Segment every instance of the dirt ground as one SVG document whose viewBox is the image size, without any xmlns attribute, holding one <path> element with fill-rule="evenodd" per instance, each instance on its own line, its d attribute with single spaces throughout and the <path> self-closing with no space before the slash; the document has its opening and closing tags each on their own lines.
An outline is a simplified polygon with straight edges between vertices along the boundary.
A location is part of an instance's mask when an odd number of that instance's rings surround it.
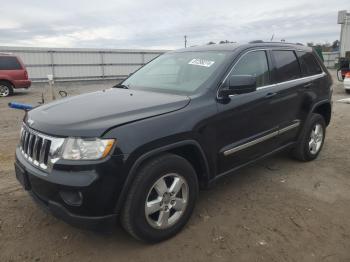
<svg viewBox="0 0 350 262">
<path fill-rule="evenodd" d="M 349 159 L 350 137 L 350 104 L 335 102 L 342 98 L 348 97 L 338 82 L 334 79 L 334 105 L 332 122 L 328 129 L 324 148 L 317 160 L 307 163 L 302 163 L 292 160 L 284 153 L 258 163 L 218 182 L 213 189 L 201 192 L 195 211 L 189 223 L 180 234 L 169 240 L 159 244 L 151 245 L 141 243 L 128 236 L 118 225 L 111 234 L 102 234 L 78 229 L 64 223 L 39 209 L 15 179 L 13 164 L 15 147 L 19 137 L 19 132 L 23 112 L 7 108 L 7 103 L 11 101 L 27 102 L 33 104 L 40 100 L 41 88 L 35 87 L 27 91 L 19 91 L 11 98 L 0 98 L 0 261 L 299 261 L 350 261 L 350 163 Z M 90 84 L 84 83 L 59 86 L 72 94 L 91 91 L 111 86 L 111 82 Z"/>
</svg>

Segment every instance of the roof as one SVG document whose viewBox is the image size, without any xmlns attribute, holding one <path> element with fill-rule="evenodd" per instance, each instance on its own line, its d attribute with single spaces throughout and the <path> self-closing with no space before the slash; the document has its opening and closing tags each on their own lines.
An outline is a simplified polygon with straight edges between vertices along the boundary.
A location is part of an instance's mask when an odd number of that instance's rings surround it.
<svg viewBox="0 0 350 262">
<path fill-rule="evenodd" d="M 272 47 L 291 48 L 305 51 L 309 51 L 313 50 L 309 47 L 299 44 L 292 43 L 274 42 L 253 42 L 255 43 L 237 44 L 238 43 L 219 44 L 205 45 L 186 48 L 175 50 L 175 52 L 179 52 L 200 51 L 234 51 L 238 49 L 244 50 L 245 49 L 257 47 L 264 48 Z"/>
</svg>

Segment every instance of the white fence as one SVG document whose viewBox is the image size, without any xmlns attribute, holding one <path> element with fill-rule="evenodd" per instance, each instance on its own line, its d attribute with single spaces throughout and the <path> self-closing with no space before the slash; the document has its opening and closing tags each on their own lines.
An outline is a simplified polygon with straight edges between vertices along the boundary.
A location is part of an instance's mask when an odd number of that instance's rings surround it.
<svg viewBox="0 0 350 262">
<path fill-rule="evenodd" d="M 67 48 L 37 48 L 15 47 L 0 47 L 0 52 L 11 53 L 20 57 L 23 61 L 27 68 L 30 79 L 35 82 L 46 81 L 48 75 L 53 75 L 55 81 L 93 80 L 106 79 L 123 79 L 143 65 L 167 51 L 163 50 L 137 50 L 115 49 L 89 49 Z"/>
<path fill-rule="evenodd" d="M 335 68 L 336 64 L 338 61 L 339 55 L 340 55 L 339 51 L 335 52 L 322 52 L 323 57 L 324 59 L 324 63 L 327 68 Z"/>
<path fill-rule="evenodd" d="M 53 75 L 55 81 L 95 80 L 108 79 L 123 79 L 148 62 L 167 51 L 165 50 L 143 50 L 121 49 L 90 49 L 68 48 L 37 48 L 0 46 L 0 52 L 11 53 L 20 57 L 23 61 L 27 68 L 30 79 L 35 82 L 47 81 L 47 75 Z M 324 63 L 326 67 L 334 69 L 339 57 L 339 52 L 323 52 Z"/>
</svg>

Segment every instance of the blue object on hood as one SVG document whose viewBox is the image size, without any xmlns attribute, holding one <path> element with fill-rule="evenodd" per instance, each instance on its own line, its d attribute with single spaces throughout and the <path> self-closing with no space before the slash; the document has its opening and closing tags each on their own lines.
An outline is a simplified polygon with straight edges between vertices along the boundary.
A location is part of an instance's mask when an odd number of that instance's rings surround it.
<svg viewBox="0 0 350 262">
<path fill-rule="evenodd" d="M 23 110 L 27 111 L 33 109 L 33 106 L 32 105 L 24 104 L 15 102 L 11 102 L 7 105 L 11 108 L 16 109 Z"/>
</svg>

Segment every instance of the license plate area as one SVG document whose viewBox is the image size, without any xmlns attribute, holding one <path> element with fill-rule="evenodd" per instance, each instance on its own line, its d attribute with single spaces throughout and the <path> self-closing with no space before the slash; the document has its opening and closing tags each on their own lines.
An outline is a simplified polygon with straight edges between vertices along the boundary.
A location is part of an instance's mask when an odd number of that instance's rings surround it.
<svg viewBox="0 0 350 262">
<path fill-rule="evenodd" d="M 15 164 L 15 171 L 17 180 L 18 180 L 25 190 L 29 190 L 31 189 L 29 179 L 27 174 L 25 170 L 20 166 L 16 163 Z"/>
</svg>

